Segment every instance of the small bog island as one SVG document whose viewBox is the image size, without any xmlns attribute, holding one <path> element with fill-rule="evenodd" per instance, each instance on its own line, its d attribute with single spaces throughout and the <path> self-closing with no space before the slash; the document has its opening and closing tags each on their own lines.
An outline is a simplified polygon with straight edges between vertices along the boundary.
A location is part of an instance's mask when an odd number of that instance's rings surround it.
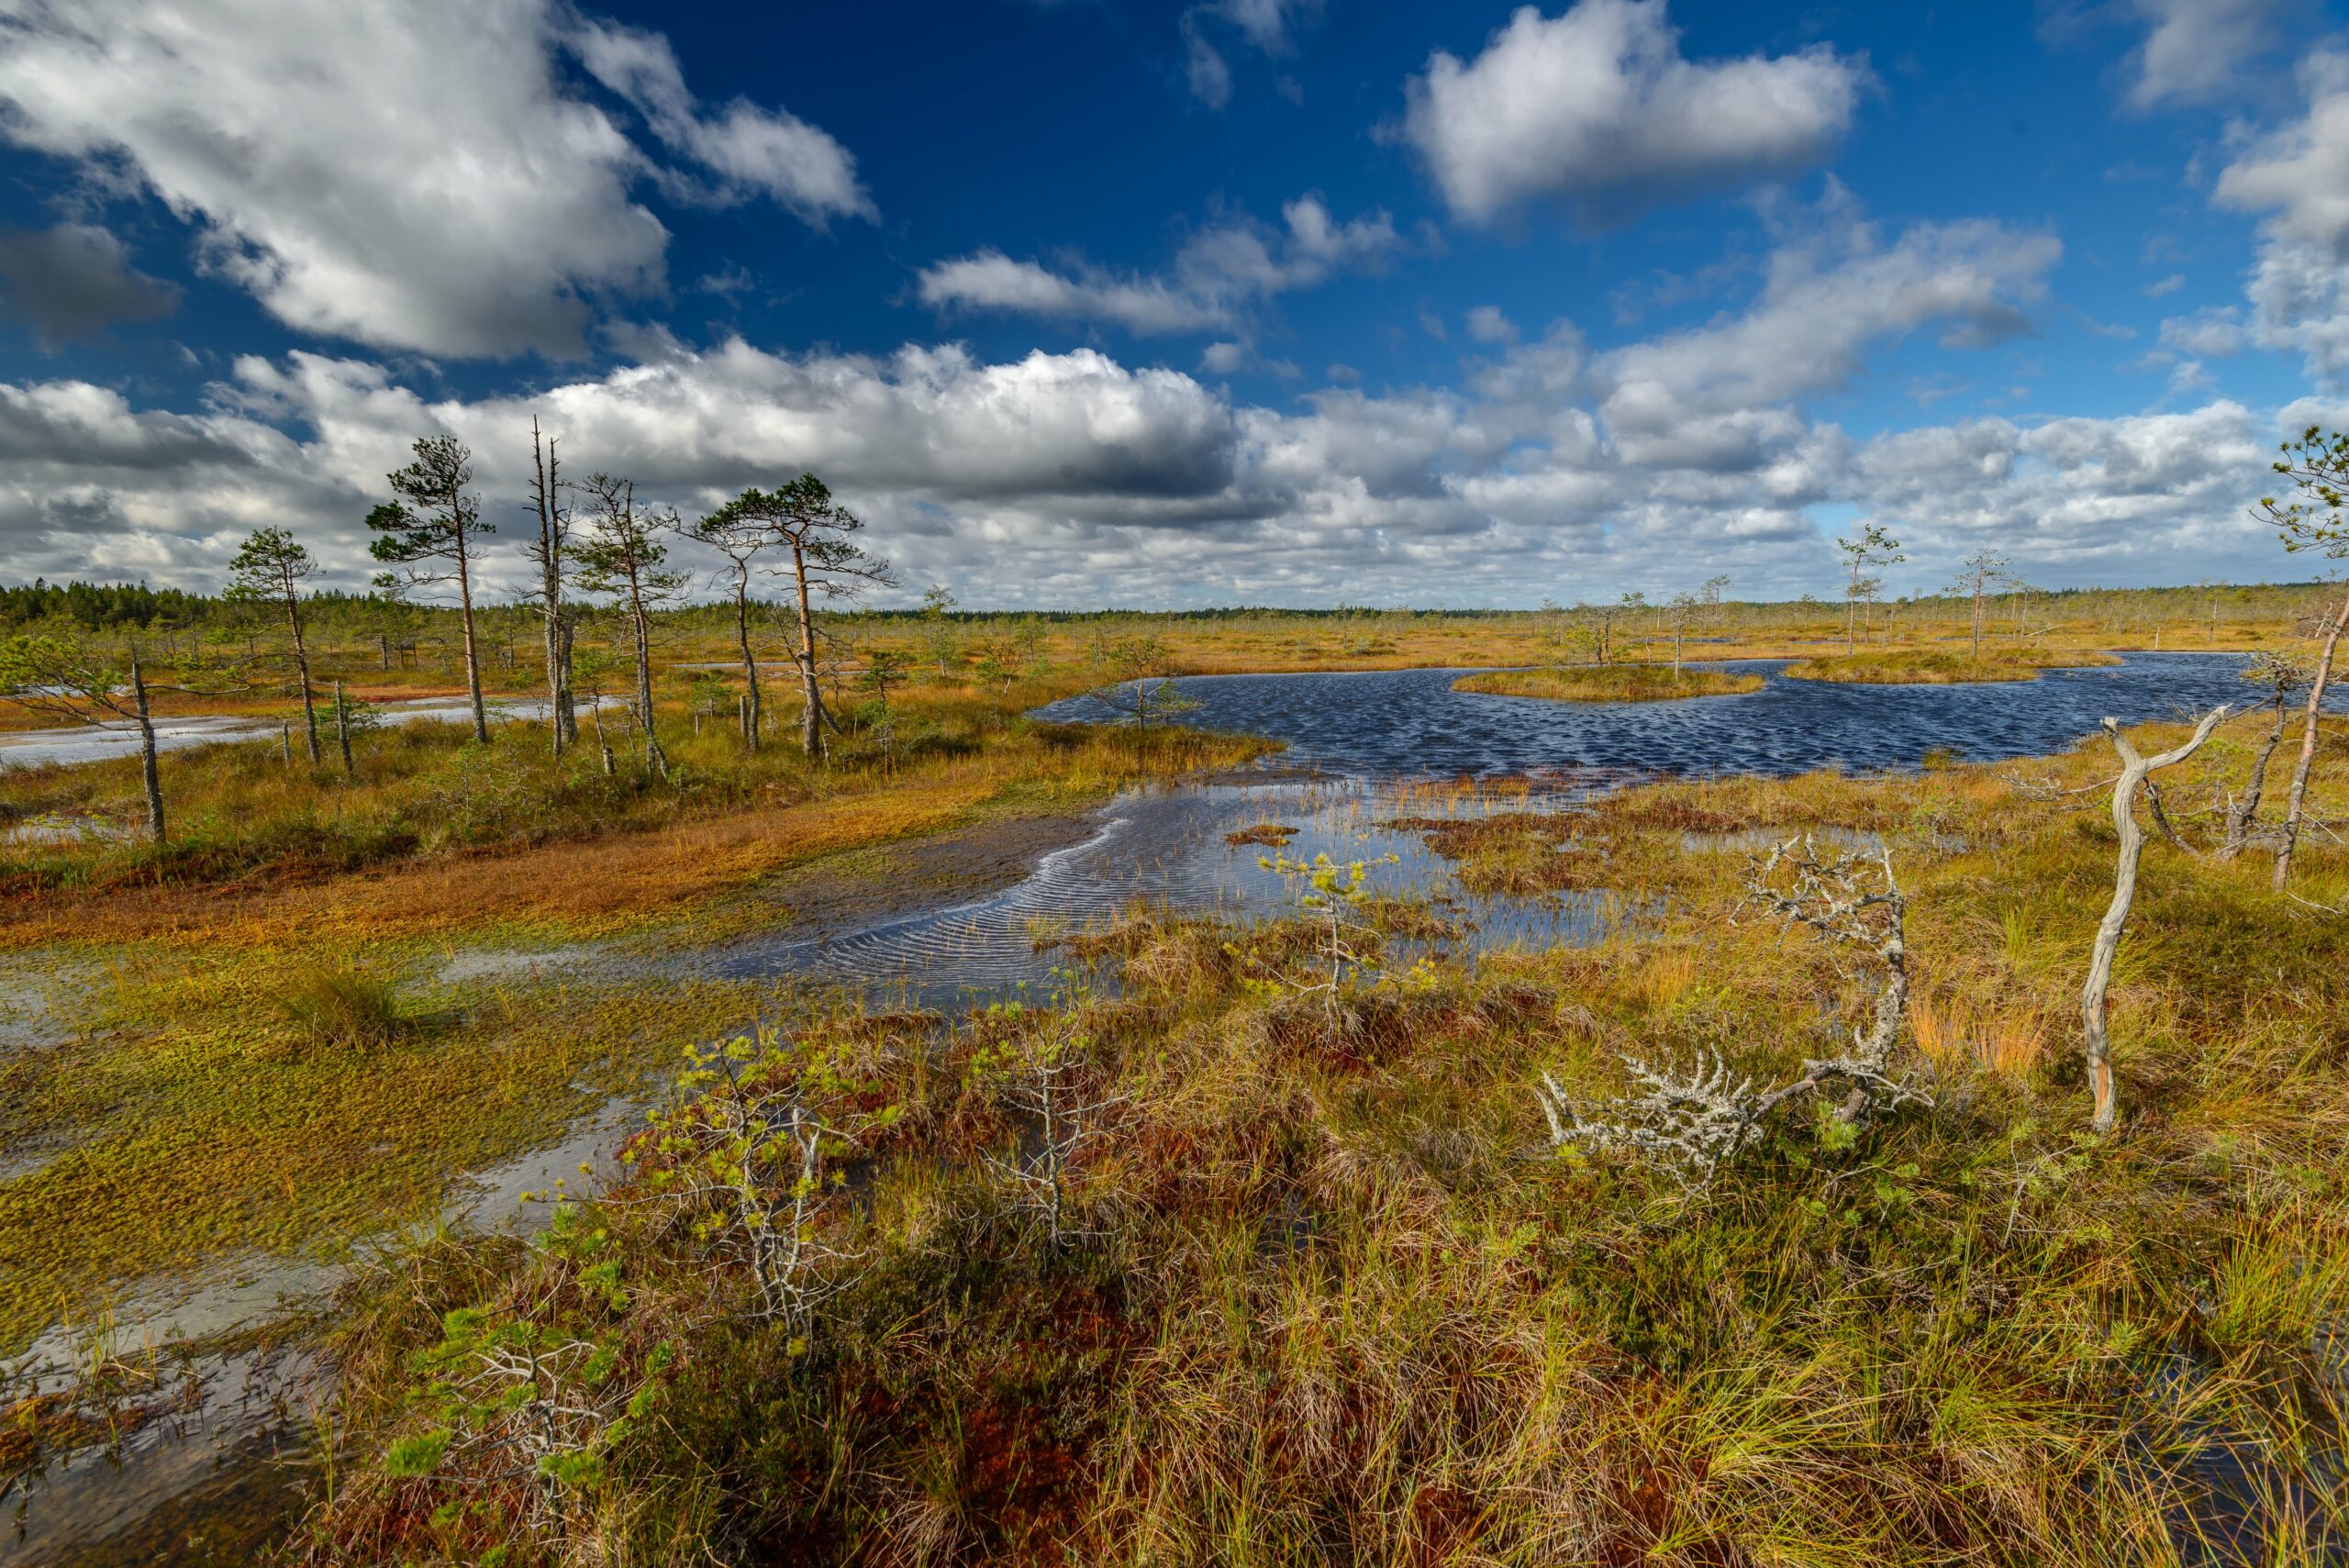
<svg viewBox="0 0 2349 1568">
<path fill-rule="evenodd" d="M 1464 676 L 1452 683 L 1454 691 L 1573 702 L 1639 702 L 1750 693 L 1762 689 L 1766 680 L 1758 673 L 1695 668 L 1677 669 L 1659 662 L 1489 671 Z"/>
<path fill-rule="evenodd" d="M 2044 650 L 2005 650 L 1976 656 L 1964 652 L 1924 650 L 1882 650 L 1804 659 L 1788 664 L 1782 673 L 1791 678 L 1848 684 L 1951 684 L 1978 682 L 2019 682 L 2035 680 L 2046 669 L 2114 666 L 2121 662 L 2114 654 L 2092 651 L 2056 652 Z"/>
</svg>

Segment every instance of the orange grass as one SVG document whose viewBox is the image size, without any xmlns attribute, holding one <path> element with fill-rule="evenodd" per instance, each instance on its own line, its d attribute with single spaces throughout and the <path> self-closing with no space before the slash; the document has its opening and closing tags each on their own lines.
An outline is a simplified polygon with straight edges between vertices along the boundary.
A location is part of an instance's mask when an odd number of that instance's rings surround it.
<svg viewBox="0 0 2349 1568">
<path fill-rule="evenodd" d="M 942 829 L 996 792 L 993 780 L 960 777 L 867 795 L 752 810 L 637 834 L 395 866 L 320 884 L 250 892 L 171 886 L 52 895 L 0 912 L 0 948 L 58 940 L 227 940 L 257 943 L 386 934 L 418 936 L 491 920 L 560 923 L 582 935 L 745 885 L 764 874 L 835 851 Z"/>
</svg>

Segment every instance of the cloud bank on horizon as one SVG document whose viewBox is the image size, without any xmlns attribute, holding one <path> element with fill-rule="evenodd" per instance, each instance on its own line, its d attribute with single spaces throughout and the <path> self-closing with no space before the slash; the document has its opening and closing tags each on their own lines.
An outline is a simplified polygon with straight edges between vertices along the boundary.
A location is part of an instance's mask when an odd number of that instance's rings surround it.
<svg viewBox="0 0 2349 1568">
<path fill-rule="evenodd" d="M 0 580 L 95 576 L 214 589 L 245 531 L 277 524 L 305 536 L 344 587 L 365 581 L 363 516 L 415 436 L 451 431 L 472 445 L 491 516 L 518 518 L 533 416 L 579 464 L 625 473 L 688 512 L 811 468 L 864 516 L 911 585 L 944 580 L 974 607 L 1369 603 L 1510 606 L 1682 588 L 1725 571 L 1740 597 L 1833 593 L 1833 536 L 1869 517 L 1906 543 L 1895 592 L 1939 589 L 1961 557 L 1988 547 L 2051 587 L 2305 576 L 2249 517 L 2280 434 L 2349 412 L 2349 36 L 2316 0 L 2056 0 L 1813 23 L 1807 9 L 1621 0 L 1352 14 L 1346 0 L 843 7 L 823 17 L 495 0 L 0 0 Z"/>
</svg>

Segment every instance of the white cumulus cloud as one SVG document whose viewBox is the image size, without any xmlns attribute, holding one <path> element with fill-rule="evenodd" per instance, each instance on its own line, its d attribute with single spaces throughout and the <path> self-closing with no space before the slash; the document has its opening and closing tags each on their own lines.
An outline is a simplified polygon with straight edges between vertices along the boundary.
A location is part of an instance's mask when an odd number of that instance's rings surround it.
<svg viewBox="0 0 2349 1568">
<path fill-rule="evenodd" d="M 991 250 L 939 262 L 922 270 L 917 286 L 920 300 L 935 308 L 1000 312 L 1062 320 L 1112 323 L 1138 335 L 1220 329 L 1234 325 L 1252 304 L 1276 295 L 1311 287 L 1343 271 L 1373 271 L 1383 266 L 1405 247 L 1383 209 L 1339 223 L 1319 195 L 1308 195 L 1285 205 L 1281 228 L 1240 218 L 1216 223 L 1193 234 L 1163 273 L 1116 272 L 1079 263 L 1057 269 Z"/>
<path fill-rule="evenodd" d="M 2286 25 L 2313 9 L 2307 0 L 2130 0 L 2133 10 L 2149 32 L 2132 58 L 2134 78 L 2128 95 L 2134 106 L 2148 108 L 2169 103 L 2207 103 L 2225 97 L 2239 86 L 2244 66 L 2276 47 L 2286 34 Z"/>
<path fill-rule="evenodd" d="M 203 265 L 247 290 L 288 327 L 384 348 L 456 357 L 575 353 L 601 300 L 663 288 L 667 230 L 630 191 L 653 165 L 606 113 L 573 92 L 557 67 L 562 30 L 577 18 L 550 0 L 17 0 L 0 12 L 0 132 L 18 144 L 75 161 L 91 178 L 126 192 L 148 190 L 198 230 Z M 622 79 L 656 129 L 731 184 L 774 195 L 806 213 L 867 210 L 844 152 L 801 121 L 740 103 L 704 117 L 685 94 L 664 45 L 651 50 L 645 35 L 601 31 L 640 56 Z"/>
<path fill-rule="evenodd" d="M 1860 94 L 1872 78 L 1864 61 L 1820 46 L 1787 55 L 1696 62 L 1684 57 L 1663 0 L 1580 0 L 1557 18 L 1523 6 L 1472 61 L 1439 50 L 1408 85 L 1403 135 L 1419 153 L 1453 213 L 1472 222 L 1488 222 L 1528 204 L 1556 203 L 1591 223 L 1609 223 L 1664 200 L 1785 175 L 1816 163 L 1831 152 L 1852 122 Z"/>
</svg>

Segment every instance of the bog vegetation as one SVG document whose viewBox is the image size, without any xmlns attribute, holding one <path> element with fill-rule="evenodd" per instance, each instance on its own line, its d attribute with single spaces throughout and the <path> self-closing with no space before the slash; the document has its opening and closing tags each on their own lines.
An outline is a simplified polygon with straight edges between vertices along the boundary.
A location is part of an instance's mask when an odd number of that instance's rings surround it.
<svg viewBox="0 0 2349 1568">
<path fill-rule="evenodd" d="M 1737 604 L 1719 579 L 1672 597 L 1506 614 L 973 615 L 935 586 L 919 610 L 859 601 L 895 575 L 816 477 L 789 478 L 688 521 L 603 473 L 574 486 L 540 437 L 525 603 L 484 601 L 482 511 L 462 447 L 424 441 L 371 522 L 395 582 L 358 598 L 309 594 L 302 540 L 257 533 L 225 599 L 40 584 L 0 594 L 17 726 L 121 727 L 148 742 L 110 762 L 0 771 L 0 1343 L 12 1351 L 145 1285 L 261 1259 L 339 1258 L 338 1294 L 305 1322 L 336 1377 L 296 1507 L 252 1537 L 286 1562 L 2334 1562 L 2343 1551 L 2349 1112 L 2349 771 L 2321 696 L 2347 606 L 2336 585 L 2044 595 L 1986 555 L 1946 595 L 1887 604 L 1876 573 L 1900 544 L 1863 529 L 1836 603 Z M 1612 702 L 1752 689 L 1725 657 L 1805 657 L 1822 679 L 2010 679 L 2154 645 L 2246 654 L 2241 706 L 2099 736 L 2025 764 L 1927 764 L 1912 776 L 1648 781 L 1575 809 L 1487 810 L 1438 784 L 1385 828 L 1419 838 L 1468 892 L 1615 898 L 1593 945 L 1485 948 L 1386 861 L 1308 859 L 1272 818 L 1229 836 L 1292 890 L 1290 917 L 1254 924 L 1138 906 L 1107 925 L 1038 931 L 1061 976 L 1055 993 L 956 1015 L 879 1006 L 809 985 L 562 965 L 588 944 L 654 955 L 773 928 L 827 903 L 954 897 L 993 870 L 934 852 L 1275 750 L 1182 727 L 1187 678 L 1215 671 L 1496 665 L 1464 689 Z M 162 1407 L 172 1392 L 113 1351 L 17 1402 L 0 1442 L 0 1498 Z M 609 1140 L 618 1179 L 541 1193 L 535 1226 L 486 1233 L 440 1221 L 462 1180 L 618 1100 L 653 1107 Z M 2288 539 L 2332 552 L 2343 536 L 2323 490 L 2349 450 L 2313 431 L 2284 454 L 2301 497 L 2269 507 Z M 249 719 L 261 737 L 173 751 L 156 728 L 196 712 Z M 1030 709 L 1088 690 L 1120 723 L 1053 726 Z M 448 704 L 461 722 L 395 722 L 410 699 Z M 548 973 L 462 962 L 520 949 Z"/>
</svg>

